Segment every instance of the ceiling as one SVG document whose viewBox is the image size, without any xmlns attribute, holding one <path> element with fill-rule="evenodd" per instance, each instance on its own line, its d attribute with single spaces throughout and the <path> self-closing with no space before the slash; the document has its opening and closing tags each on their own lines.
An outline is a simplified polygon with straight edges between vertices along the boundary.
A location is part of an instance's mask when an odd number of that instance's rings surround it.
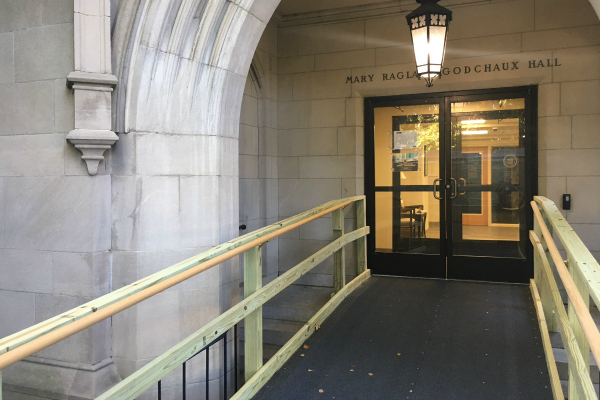
<svg viewBox="0 0 600 400">
<path fill-rule="evenodd" d="M 386 0 L 282 0 L 276 11 L 283 16 L 328 10 L 349 7 L 375 4 L 384 2 Z"/>
</svg>

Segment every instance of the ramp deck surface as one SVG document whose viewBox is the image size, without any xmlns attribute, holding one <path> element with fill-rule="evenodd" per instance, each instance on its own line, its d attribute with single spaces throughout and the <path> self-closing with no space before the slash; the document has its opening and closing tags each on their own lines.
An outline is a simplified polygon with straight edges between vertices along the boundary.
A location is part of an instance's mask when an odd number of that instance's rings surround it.
<svg viewBox="0 0 600 400">
<path fill-rule="evenodd" d="M 474 282 L 400 278 L 374 276 L 347 298 L 306 343 L 309 348 L 300 348 L 262 389 L 254 399 L 460 399 L 553 399 L 537 319 L 528 286 Z"/>
</svg>

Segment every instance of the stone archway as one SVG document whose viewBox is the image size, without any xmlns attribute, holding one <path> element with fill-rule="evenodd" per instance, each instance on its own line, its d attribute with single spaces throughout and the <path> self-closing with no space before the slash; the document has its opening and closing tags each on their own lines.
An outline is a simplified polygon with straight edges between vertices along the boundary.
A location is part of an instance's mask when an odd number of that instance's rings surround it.
<svg viewBox="0 0 600 400">
<path fill-rule="evenodd" d="M 199 249 L 213 246 L 238 234 L 238 128 L 242 95 L 247 73 L 259 39 L 279 0 L 196 0 L 166 1 L 121 0 L 113 36 L 113 69 L 120 81 L 113 104 L 113 129 L 121 135 L 113 156 L 113 210 L 112 243 L 116 281 L 113 289 L 194 253 Z M 114 320 L 114 356 L 122 375 L 127 375 L 165 348 L 164 343 L 172 343 L 187 333 L 191 326 L 185 319 L 186 313 L 199 314 L 200 308 L 193 306 L 195 300 L 204 299 L 200 323 L 211 318 L 235 300 L 237 285 L 234 264 L 193 284 L 206 288 L 211 297 L 192 288 L 162 295 L 146 305 L 155 311 L 183 305 L 188 308 L 168 321 L 178 327 L 170 337 L 152 338 L 147 332 L 157 321 L 147 321 L 142 308 L 137 308 Z M 590 0 L 596 11 L 600 14 L 600 0 Z"/>
<path fill-rule="evenodd" d="M 162 1 L 120 0 L 113 29 L 113 70 L 119 81 L 113 100 L 113 130 L 121 135 L 113 153 L 112 188 L 112 226 L 113 290 L 232 238 L 238 236 L 238 131 L 242 96 L 250 64 L 260 38 L 279 0 L 252 1 L 200 0 Z M 239 294 L 237 259 L 231 261 L 113 318 L 113 357 L 122 377 L 127 376 L 236 302 Z M 163 387 L 176 386 L 177 380 L 163 382 Z"/>
</svg>

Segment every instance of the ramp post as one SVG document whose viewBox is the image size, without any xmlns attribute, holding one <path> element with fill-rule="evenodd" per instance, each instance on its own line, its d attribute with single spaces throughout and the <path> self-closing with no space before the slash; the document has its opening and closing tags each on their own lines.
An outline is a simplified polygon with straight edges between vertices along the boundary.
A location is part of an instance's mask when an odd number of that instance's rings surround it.
<svg viewBox="0 0 600 400">
<path fill-rule="evenodd" d="M 334 272 L 333 276 L 334 280 L 334 293 L 338 293 L 346 284 L 345 255 L 345 248 L 343 247 L 334 253 Z M 333 211 L 332 216 L 333 240 L 338 239 L 344 235 L 344 216 L 343 209 L 340 209 Z"/>
<path fill-rule="evenodd" d="M 245 348 L 245 378 L 247 382 L 263 365 L 263 337 L 262 314 L 262 307 L 259 307 L 245 318 L 244 322 Z M 262 287 L 262 244 L 252 248 L 244 253 L 244 297 L 247 298 Z"/>
<path fill-rule="evenodd" d="M 357 261 L 357 275 L 362 274 L 367 268 L 367 240 L 366 236 L 361 238 L 356 241 Z M 367 226 L 366 221 L 366 201 L 363 197 L 363 199 L 357 201 L 356 204 L 357 229 L 359 229 Z"/>
</svg>

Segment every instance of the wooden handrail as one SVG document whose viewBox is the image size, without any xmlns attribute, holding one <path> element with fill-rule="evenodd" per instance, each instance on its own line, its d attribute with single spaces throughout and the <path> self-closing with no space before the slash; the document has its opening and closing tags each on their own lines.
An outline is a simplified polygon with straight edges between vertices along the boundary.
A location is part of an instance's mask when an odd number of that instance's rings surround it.
<svg viewBox="0 0 600 400">
<path fill-rule="evenodd" d="M 238 239 L 232 243 L 229 250 L 219 255 L 183 271 L 166 279 L 155 282 L 150 286 L 112 303 L 101 309 L 90 308 L 90 313 L 77 319 L 70 319 L 57 327 L 53 327 L 51 323 L 61 316 L 59 316 L 35 326 L 42 330 L 49 325 L 48 331 L 43 333 L 35 333 L 36 337 L 26 341 L 27 335 L 21 331 L 0 341 L 0 346 L 6 350 L 5 343 L 9 341 L 8 339 L 25 341 L 16 347 L 13 343 L 13 348 L 8 347 L 9 350 L 0 356 L 0 370 L 5 368 L 25 358 L 91 326 L 192 277 L 244 252 L 254 247 L 262 244 L 287 232 L 321 217 L 334 211 L 345 207 L 358 200 L 364 200 L 364 196 L 357 196 L 352 198 L 337 200 L 295 216 L 300 217 L 299 221 L 286 224 L 282 222 L 269 226 L 271 232 L 263 234 L 261 232 L 270 232 L 264 228 L 257 233 L 255 232 L 244 236 L 245 240 Z M 151 276 L 128 286 L 133 287 L 140 283 L 147 281 Z M 89 306 L 85 305 L 70 311 L 87 308 Z M 253 240 L 248 240 L 252 235 L 259 236 Z M 317 212 L 312 212 L 320 208 L 325 208 Z M 239 245 L 235 242 L 246 242 Z M 181 263 L 167 269 L 168 270 L 181 264 Z M 66 313 L 68 317 L 75 318 Z"/>
<path fill-rule="evenodd" d="M 369 231 L 369 227 L 362 227 L 335 240 L 323 248 L 231 308 L 176 345 L 135 372 L 118 384 L 100 396 L 96 400 L 113 400 L 132 399 L 138 396 L 159 380 L 163 378 L 175 368 L 193 355 L 202 350 L 206 344 L 217 338 L 225 332 L 295 281 L 329 257 L 338 249 L 351 242 L 365 236 Z M 343 289 L 348 290 L 350 285 L 363 281 L 371 275 L 368 269 Z M 244 391 L 249 388 L 242 387 L 239 391 Z"/>
<path fill-rule="evenodd" d="M 552 201 L 542 196 L 535 196 L 533 200 L 541 206 L 554 230 L 571 259 L 577 266 L 584 278 L 589 290 L 591 297 L 599 309 L 600 307 L 600 265 L 568 223 L 560 211 Z"/>
<path fill-rule="evenodd" d="M 0 340 L 0 355 L 19 347 L 28 342 L 59 328 L 70 324 L 86 316 L 96 312 L 112 304 L 200 264 L 239 246 L 258 238 L 311 216 L 332 206 L 337 205 L 344 201 L 353 201 L 364 200 L 364 195 L 342 199 L 334 200 L 278 222 L 219 245 L 170 267 L 130 284 L 75 308 L 4 338 Z"/>
<path fill-rule="evenodd" d="M 544 221 L 536 202 L 532 200 L 531 204 L 535 217 L 539 224 L 543 236 L 548 247 L 548 250 L 554 262 L 557 271 L 578 318 L 583 331 L 592 352 L 596 360 L 600 360 L 600 333 L 597 328 L 586 305 L 583 300 L 564 262 Z"/>
<path fill-rule="evenodd" d="M 569 361 L 569 365 L 574 367 L 571 370 L 573 374 L 574 382 L 577 393 L 580 394 L 582 399 L 591 400 L 595 400 L 595 393 L 583 355 L 577 342 L 576 335 L 570 323 L 570 319 L 566 311 L 550 266 L 543 247 L 535 232 L 530 231 L 530 240 L 541 262 L 541 267 L 544 271 L 544 276 L 550 292 L 549 294 L 554 304 L 554 309 L 557 315 L 565 351 Z M 548 342 L 544 343 L 546 353 L 552 353 L 552 346 Z M 560 387 L 560 382 L 555 381 L 550 383 L 554 387 L 557 383 Z"/>
</svg>

